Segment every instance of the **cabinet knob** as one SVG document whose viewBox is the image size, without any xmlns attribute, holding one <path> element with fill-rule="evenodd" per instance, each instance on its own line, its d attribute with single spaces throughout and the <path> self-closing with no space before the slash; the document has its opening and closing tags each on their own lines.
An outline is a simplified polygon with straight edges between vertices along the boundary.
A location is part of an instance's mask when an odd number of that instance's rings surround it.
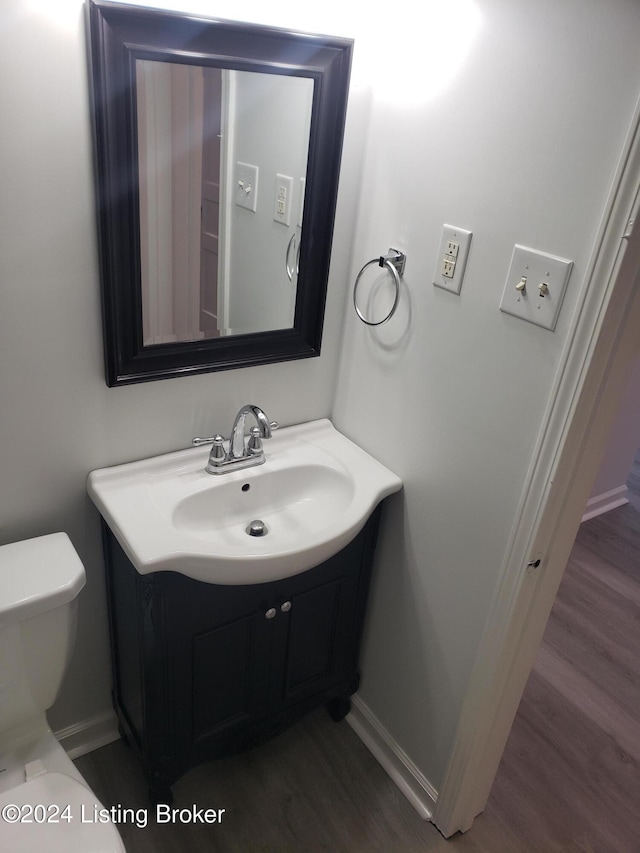
<svg viewBox="0 0 640 853">
<path fill-rule="evenodd" d="M 276 615 L 277 613 L 276 608 L 271 607 L 267 610 L 265 614 L 265 618 L 268 619 L 273 619 Z"/>
<path fill-rule="evenodd" d="M 281 606 L 280 608 L 282 612 L 287 612 L 291 610 L 292 605 L 291 601 L 285 601 Z"/>
</svg>

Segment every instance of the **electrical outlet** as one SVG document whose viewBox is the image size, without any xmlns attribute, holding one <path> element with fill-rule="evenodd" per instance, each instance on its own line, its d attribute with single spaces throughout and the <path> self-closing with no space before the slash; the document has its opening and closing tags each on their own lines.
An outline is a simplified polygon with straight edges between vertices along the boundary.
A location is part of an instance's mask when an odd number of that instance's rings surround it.
<svg viewBox="0 0 640 853">
<path fill-rule="evenodd" d="M 443 228 L 433 280 L 434 285 L 459 295 L 461 289 L 472 235 L 470 231 L 445 224 Z"/>
<path fill-rule="evenodd" d="M 570 260 L 547 254 L 515 244 L 500 305 L 501 311 L 553 331 L 556 325 L 558 316 L 573 264 Z"/>
<path fill-rule="evenodd" d="M 293 178 L 279 173 L 276 176 L 274 198 L 274 206 L 273 219 L 277 222 L 289 226 L 291 217 L 291 212 L 293 188 Z"/>
<path fill-rule="evenodd" d="M 441 273 L 443 277 L 449 278 L 453 278 L 455 274 L 455 260 L 451 260 L 453 256 L 445 255 L 442 262 L 442 266 Z"/>
</svg>

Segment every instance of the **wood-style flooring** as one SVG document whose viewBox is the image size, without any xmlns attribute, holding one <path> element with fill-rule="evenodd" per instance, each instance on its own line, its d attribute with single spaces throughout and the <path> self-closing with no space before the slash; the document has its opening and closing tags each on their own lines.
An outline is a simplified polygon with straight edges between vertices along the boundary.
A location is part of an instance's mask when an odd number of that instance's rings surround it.
<svg viewBox="0 0 640 853">
<path fill-rule="evenodd" d="M 477 827 L 488 813 L 509 822 L 512 829 L 542 851 L 587 851 L 595 853 L 638 853 L 640 849 L 640 515 L 630 504 L 582 524 L 517 715 L 485 814 L 475 822 Z"/>
<path fill-rule="evenodd" d="M 628 494 L 628 498 L 633 507 L 640 513 L 640 448 L 636 454 L 632 467 L 627 480 Z"/>
<path fill-rule="evenodd" d="M 630 504 L 582 524 L 531 675 L 487 807 L 469 832 L 445 841 L 432 824 L 423 822 L 345 722 L 336 724 L 322 711 L 315 713 L 283 735 L 255 751 L 195 768 L 174 786 L 175 807 L 226 808 L 220 825 L 157 825 L 152 818 L 144 829 L 129 823 L 119 825 L 128 853 L 198 853 L 204 851 L 236 853 L 406 853 L 611 853 L 640 853 L 640 516 Z M 77 760 L 77 765 L 105 805 L 147 810 L 146 784 L 128 748 L 120 741 Z"/>
</svg>

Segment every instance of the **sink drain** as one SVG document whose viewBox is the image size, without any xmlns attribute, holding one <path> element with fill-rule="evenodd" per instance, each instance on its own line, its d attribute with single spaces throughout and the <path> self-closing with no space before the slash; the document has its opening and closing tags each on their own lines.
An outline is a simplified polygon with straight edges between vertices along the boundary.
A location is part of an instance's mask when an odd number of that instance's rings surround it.
<svg viewBox="0 0 640 853">
<path fill-rule="evenodd" d="M 268 533 L 268 529 L 262 520 L 256 519 L 252 520 L 246 528 L 246 533 L 251 536 L 258 537 L 264 536 Z"/>
</svg>

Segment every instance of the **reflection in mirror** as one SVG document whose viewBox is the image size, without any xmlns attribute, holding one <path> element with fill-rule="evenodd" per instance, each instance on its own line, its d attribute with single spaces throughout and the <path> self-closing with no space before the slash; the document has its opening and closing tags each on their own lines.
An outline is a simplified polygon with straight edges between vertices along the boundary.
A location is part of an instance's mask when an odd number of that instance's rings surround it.
<svg viewBox="0 0 640 853">
<path fill-rule="evenodd" d="M 160 10 L 108 0 L 87 0 L 106 376 L 108 386 L 319 356 L 321 344 L 353 41 Z"/>
<path fill-rule="evenodd" d="M 293 327 L 296 295 L 296 260 L 300 243 L 313 97 L 313 79 L 139 59 L 136 63 L 142 303 L 144 346 Z"/>
</svg>

